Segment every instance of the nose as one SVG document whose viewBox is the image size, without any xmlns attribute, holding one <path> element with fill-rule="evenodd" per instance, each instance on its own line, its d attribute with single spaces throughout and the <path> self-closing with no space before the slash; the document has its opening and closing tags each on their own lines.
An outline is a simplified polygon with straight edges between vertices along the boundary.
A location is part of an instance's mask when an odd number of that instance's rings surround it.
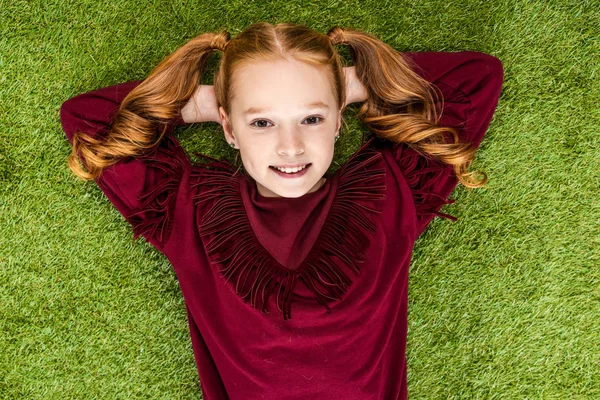
<svg viewBox="0 0 600 400">
<path fill-rule="evenodd" d="M 301 132 L 292 127 L 293 128 L 283 129 L 278 136 L 277 152 L 281 155 L 296 155 L 304 153 L 304 146 L 303 141 L 301 137 Z"/>
</svg>

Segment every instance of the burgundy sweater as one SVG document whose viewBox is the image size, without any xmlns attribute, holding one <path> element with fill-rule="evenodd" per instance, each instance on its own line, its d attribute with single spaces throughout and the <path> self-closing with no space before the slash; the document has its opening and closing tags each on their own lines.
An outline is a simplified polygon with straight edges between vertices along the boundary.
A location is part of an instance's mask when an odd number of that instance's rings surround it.
<svg viewBox="0 0 600 400">
<path fill-rule="evenodd" d="M 203 162 L 192 162 L 173 134 L 174 128 L 184 123 L 178 115 L 156 150 L 142 157 L 125 159 L 105 170 L 96 183 L 132 227 L 135 238 L 142 236 L 169 259 L 177 277 L 185 301 L 191 339 L 204 400 L 246 399 L 301 400 L 326 399 L 407 399 L 406 349 L 409 263 L 415 241 L 435 216 L 457 219 L 440 211 L 458 182 L 450 166 L 418 153 L 404 144 L 394 144 L 372 135 L 342 167 L 330 174 L 321 189 L 298 198 L 272 198 L 259 195 L 254 179 L 228 162 L 201 155 Z M 497 105 L 503 81 L 503 67 L 499 59 L 478 51 L 402 53 L 420 75 L 436 85 L 443 93 L 444 105 L 440 125 L 456 128 L 462 140 L 479 147 Z M 70 142 L 76 131 L 100 138 L 108 132 L 122 99 L 142 81 L 130 81 L 81 94 L 65 101 L 60 110 L 61 124 Z"/>
</svg>

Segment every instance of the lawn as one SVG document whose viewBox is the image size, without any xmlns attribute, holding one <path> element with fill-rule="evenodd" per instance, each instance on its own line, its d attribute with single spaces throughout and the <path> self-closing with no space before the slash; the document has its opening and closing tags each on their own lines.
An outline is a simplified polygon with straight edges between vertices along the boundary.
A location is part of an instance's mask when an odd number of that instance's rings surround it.
<svg viewBox="0 0 600 400">
<path fill-rule="evenodd" d="M 522 0 L 336 1 L 210 1 L 0 1 L 0 399 L 201 399 L 201 393 L 188 330 L 184 304 L 174 271 L 165 257 L 144 240 L 132 241 L 132 229 L 94 183 L 79 181 L 65 162 L 71 150 L 59 120 L 59 106 L 70 97 L 101 87 L 146 77 L 159 61 L 199 33 L 227 29 L 233 36 L 256 21 L 303 23 L 323 33 L 336 24 L 372 32 L 399 51 L 480 51 L 496 56 L 504 63 L 505 78 L 499 105 L 471 168 L 487 172 L 490 182 L 483 188 L 470 190 L 459 185 L 452 195 L 456 202 L 441 209 L 459 218 L 457 222 L 436 218 L 416 243 L 411 267 L 409 299 L 408 386 L 411 399 L 600 399 L 600 48 L 600 2 L 580 0 L 530 1 Z M 235 151 L 229 148 L 217 123 L 205 123 L 178 128 L 177 135 L 185 150 L 234 159 Z M 359 146 L 362 128 L 350 106 L 332 169 L 338 167 Z M 218 54 L 210 65 L 205 82 L 211 85 Z"/>
</svg>

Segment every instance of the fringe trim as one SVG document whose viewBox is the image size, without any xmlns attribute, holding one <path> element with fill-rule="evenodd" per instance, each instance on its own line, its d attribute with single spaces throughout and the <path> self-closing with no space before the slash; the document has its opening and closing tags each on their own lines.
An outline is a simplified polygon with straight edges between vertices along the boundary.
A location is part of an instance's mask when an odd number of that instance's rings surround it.
<svg viewBox="0 0 600 400">
<path fill-rule="evenodd" d="M 411 188 L 415 202 L 417 214 L 424 215 L 431 214 L 457 221 L 456 217 L 439 211 L 440 207 L 446 204 L 452 204 L 456 201 L 453 199 L 447 199 L 433 191 L 432 187 L 444 174 L 444 165 L 438 161 L 422 155 L 415 150 L 403 144 L 399 145 L 397 143 L 394 147 L 395 158 L 408 184 Z"/>
<path fill-rule="evenodd" d="M 163 142 L 150 153 L 137 157 L 138 160 L 143 160 L 147 167 L 156 170 L 153 180 L 160 183 L 141 193 L 137 198 L 141 202 L 139 206 L 126 216 L 134 231 L 134 241 L 141 235 L 156 240 L 160 246 L 164 246 L 168 240 L 172 231 L 174 211 L 177 194 L 184 171 L 184 166 L 180 158 L 182 153 L 176 149 L 177 145 L 171 135 L 165 135 Z M 158 170 L 163 172 L 157 175 Z"/>
<path fill-rule="evenodd" d="M 190 174 L 191 185 L 196 188 L 195 205 L 211 199 L 216 199 L 197 227 L 201 236 L 207 237 L 206 250 L 212 261 L 220 265 L 219 270 L 226 281 L 232 280 L 236 292 L 246 303 L 249 299 L 255 310 L 259 299 L 262 313 L 269 314 L 266 301 L 277 288 L 277 307 L 282 312 L 284 320 L 292 319 L 291 306 L 296 281 L 300 278 L 315 295 L 317 301 L 331 312 L 325 300 L 340 300 L 342 295 L 353 282 L 347 275 L 331 258 L 332 254 L 339 258 L 345 268 L 358 273 L 361 269 L 355 264 L 364 262 L 369 243 L 376 230 L 376 225 L 366 217 L 365 212 L 381 213 L 381 204 L 370 208 L 367 202 L 386 198 L 385 169 L 367 169 L 383 156 L 380 152 L 369 146 L 370 139 L 341 166 L 337 189 L 331 208 L 317 239 L 309 254 L 296 270 L 290 270 L 279 263 L 259 242 L 252 229 L 244 207 L 234 166 L 226 160 L 218 160 L 202 154 L 194 153 L 211 161 L 202 165 L 194 165 Z"/>
</svg>

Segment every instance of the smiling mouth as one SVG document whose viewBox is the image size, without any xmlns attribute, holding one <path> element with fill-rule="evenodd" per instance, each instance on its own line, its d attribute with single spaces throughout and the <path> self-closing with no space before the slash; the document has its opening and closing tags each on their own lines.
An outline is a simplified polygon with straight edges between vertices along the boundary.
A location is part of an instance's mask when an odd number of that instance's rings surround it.
<svg viewBox="0 0 600 400">
<path fill-rule="evenodd" d="M 291 167 L 281 168 L 283 167 L 270 166 L 268 167 L 277 170 L 281 172 L 289 173 L 293 173 L 301 171 L 307 168 L 311 165 L 311 163 L 307 163 L 307 164 L 302 165 L 304 166 L 289 168 Z"/>
</svg>

